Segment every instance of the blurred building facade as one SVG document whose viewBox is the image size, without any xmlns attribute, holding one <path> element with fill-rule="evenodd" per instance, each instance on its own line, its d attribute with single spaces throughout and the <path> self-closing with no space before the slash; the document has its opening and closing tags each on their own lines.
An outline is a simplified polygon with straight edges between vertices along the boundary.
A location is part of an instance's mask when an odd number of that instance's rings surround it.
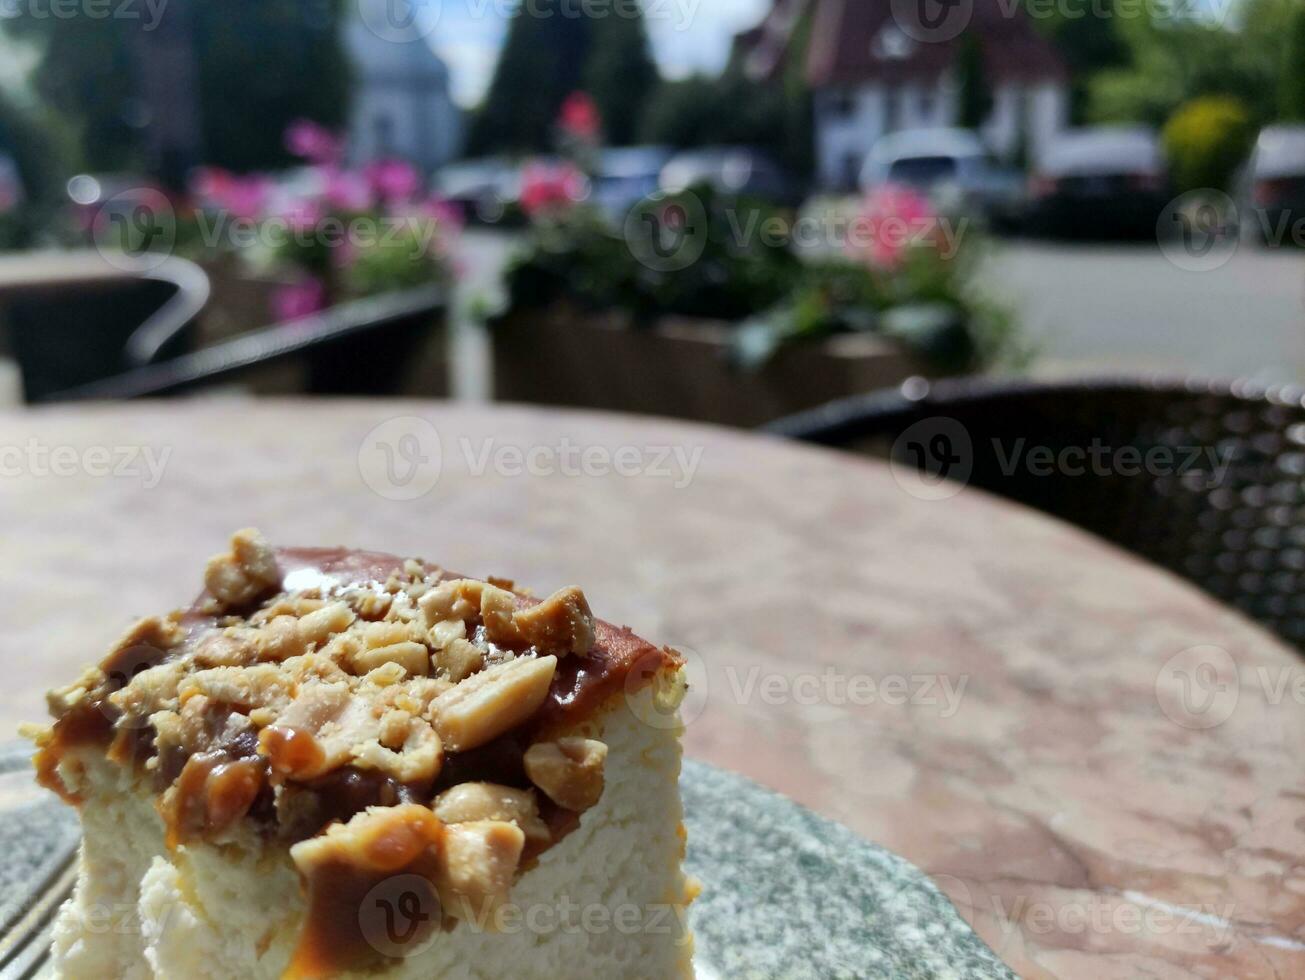
<svg viewBox="0 0 1305 980">
<path fill-rule="evenodd" d="M 345 43 L 356 74 L 349 127 L 350 155 L 358 162 L 394 157 L 408 160 L 428 174 L 459 155 L 463 133 L 463 115 L 452 99 L 449 68 L 417 31 L 411 39 L 395 39 L 377 31 L 357 12 L 363 8 L 359 4 L 345 27 Z M 388 0 L 392 4 L 406 5 L 406 0 Z"/>
<path fill-rule="evenodd" d="M 991 109 L 978 128 L 991 151 L 1003 159 L 1034 159 L 1068 123 L 1069 95 L 1068 70 L 1061 56 L 1020 9 L 998 0 L 974 0 L 957 8 L 970 11 L 965 27 L 953 36 L 917 40 L 928 32 L 902 22 L 899 5 L 891 0 L 777 0 L 763 23 L 739 39 L 748 72 L 755 77 L 774 77 L 796 65 L 813 92 L 815 149 L 819 182 L 830 189 L 852 187 L 869 152 L 881 135 L 904 130 L 962 125 L 962 62 L 967 43 L 977 47 L 979 68 L 991 99 Z"/>
</svg>

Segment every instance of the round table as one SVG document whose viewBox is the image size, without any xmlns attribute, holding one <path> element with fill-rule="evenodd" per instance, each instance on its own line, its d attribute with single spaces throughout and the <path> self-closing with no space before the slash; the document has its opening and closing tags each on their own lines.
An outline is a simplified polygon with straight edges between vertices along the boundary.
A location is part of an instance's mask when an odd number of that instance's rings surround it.
<svg viewBox="0 0 1305 980">
<path fill-rule="evenodd" d="M 469 574 L 506 576 L 541 591 L 580 583 L 598 614 L 686 652 L 695 679 L 686 740 L 690 756 L 742 772 L 901 854 L 932 874 L 990 945 L 1024 977 L 1280 977 L 1305 975 L 1305 783 L 1298 767 L 1305 736 L 1305 671 L 1295 653 L 1187 585 L 1071 528 L 971 490 L 929 501 L 879 463 L 720 429 L 617 416 L 425 403 L 245 401 L 230 399 L 0 413 L 0 607 L 9 677 L 0 692 L 4 725 L 42 716 L 41 693 L 99 654 L 131 617 L 186 602 L 198 588 L 202 562 L 238 527 L 256 525 L 277 543 L 354 545 L 428 558 Z"/>
</svg>

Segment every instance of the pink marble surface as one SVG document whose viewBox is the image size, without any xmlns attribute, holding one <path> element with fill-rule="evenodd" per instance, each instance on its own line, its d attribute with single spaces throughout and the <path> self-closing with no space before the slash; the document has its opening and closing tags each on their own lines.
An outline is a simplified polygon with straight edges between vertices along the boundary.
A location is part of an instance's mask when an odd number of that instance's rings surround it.
<svg viewBox="0 0 1305 980">
<path fill-rule="evenodd" d="M 1184 584 L 1048 519 L 967 490 L 947 500 L 923 501 L 904 491 L 884 465 L 710 428 L 654 420 L 422 403 L 175 402 L 0 414 L 0 606 L 10 680 L 0 687 L 0 725 L 41 716 L 40 692 L 94 657 L 133 616 L 184 602 L 197 588 L 201 563 L 238 526 L 257 525 L 279 543 L 340 543 L 422 556 L 470 573 L 505 575 L 540 590 L 581 583 L 598 614 L 686 650 L 695 676 L 687 739 L 690 755 L 747 774 L 904 855 L 932 874 L 986 939 L 1023 977 L 1305 977 L 1305 782 L 1298 762 L 1305 739 L 1305 668 L 1296 654 Z M 106 473 L 133 452 L 132 473 Z"/>
</svg>

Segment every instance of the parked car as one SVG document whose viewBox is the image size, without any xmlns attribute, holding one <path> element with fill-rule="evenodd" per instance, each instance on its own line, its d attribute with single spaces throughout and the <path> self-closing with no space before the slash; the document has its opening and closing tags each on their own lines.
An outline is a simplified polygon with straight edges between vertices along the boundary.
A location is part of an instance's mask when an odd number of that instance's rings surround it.
<svg viewBox="0 0 1305 980">
<path fill-rule="evenodd" d="M 712 147 L 683 152 L 672 158 L 661 171 L 661 190 L 677 193 L 697 184 L 707 184 L 721 194 L 759 198 L 778 205 L 797 206 L 803 197 L 800 187 L 775 161 L 762 151 L 746 147 Z"/>
<path fill-rule="evenodd" d="M 607 150 L 601 154 L 594 176 L 591 201 L 613 221 L 621 222 L 635 205 L 645 198 L 659 190 L 662 170 L 674 155 L 669 148 L 660 146 L 639 146 Z"/>
<path fill-rule="evenodd" d="M 1172 196 L 1165 159 L 1156 133 L 1148 128 L 1103 126 L 1079 129 L 1062 134 L 1045 151 L 1030 181 L 1029 231 L 1048 237 L 1102 239 L 1150 239 L 1157 234 L 1157 222 Z"/>
<path fill-rule="evenodd" d="M 435 185 L 440 194 L 462 211 L 465 221 L 486 224 L 498 224 L 511 218 L 519 201 L 521 184 L 521 167 L 505 159 L 487 158 L 456 162 L 443 167 L 437 175 Z"/>
<path fill-rule="evenodd" d="M 1262 242 L 1277 245 L 1292 243 L 1301 244 L 1296 226 L 1305 216 L 1305 125 L 1278 125 L 1264 128 L 1260 134 L 1246 169 L 1244 197 L 1246 201 L 1242 226 Z"/>
<path fill-rule="evenodd" d="M 1001 166 L 993 160 L 979 135 L 972 130 L 951 128 L 934 128 L 902 131 L 884 136 L 876 142 L 863 167 L 860 180 L 862 189 L 867 191 L 889 184 L 908 186 L 927 194 L 943 208 L 964 210 L 982 217 L 998 230 L 1012 230 L 1021 223 L 1025 202 L 1024 180 L 1016 169 Z"/>
</svg>

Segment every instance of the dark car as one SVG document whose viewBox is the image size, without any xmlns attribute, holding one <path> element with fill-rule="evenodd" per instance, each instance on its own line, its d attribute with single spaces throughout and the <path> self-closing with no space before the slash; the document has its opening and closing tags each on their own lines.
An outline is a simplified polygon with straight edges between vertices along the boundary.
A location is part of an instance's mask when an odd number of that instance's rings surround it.
<svg viewBox="0 0 1305 980">
<path fill-rule="evenodd" d="M 521 168 L 510 161 L 496 158 L 461 161 L 447 165 L 436 176 L 436 186 L 441 196 L 460 209 L 466 221 L 487 224 L 497 224 L 511 219 L 520 196 Z"/>
<path fill-rule="evenodd" d="M 801 203 L 802 195 L 800 187 L 777 163 L 762 151 L 746 147 L 713 147 L 680 153 L 668 162 L 661 172 L 661 189 L 671 193 L 677 193 L 695 185 L 706 184 L 719 193 L 732 196 L 757 198 L 780 206 L 796 206 Z"/>
<path fill-rule="evenodd" d="M 1260 134 L 1247 169 L 1246 176 L 1249 204 L 1244 222 L 1249 223 L 1252 236 L 1270 245 L 1303 244 L 1305 217 L 1305 126 L 1295 125 L 1267 126 Z"/>
<path fill-rule="evenodd" d="M 1027 227 L 1031 233 L 1058 238 L 1097 239 L 1154 239 L 1161 214 L 1172 197 L 1164 157 L 1155 133 L 1146 128 L 1100 127 L 1066 132 L 1047 148 L 1030 181 L 1030 200 Z"/>
</svg>

